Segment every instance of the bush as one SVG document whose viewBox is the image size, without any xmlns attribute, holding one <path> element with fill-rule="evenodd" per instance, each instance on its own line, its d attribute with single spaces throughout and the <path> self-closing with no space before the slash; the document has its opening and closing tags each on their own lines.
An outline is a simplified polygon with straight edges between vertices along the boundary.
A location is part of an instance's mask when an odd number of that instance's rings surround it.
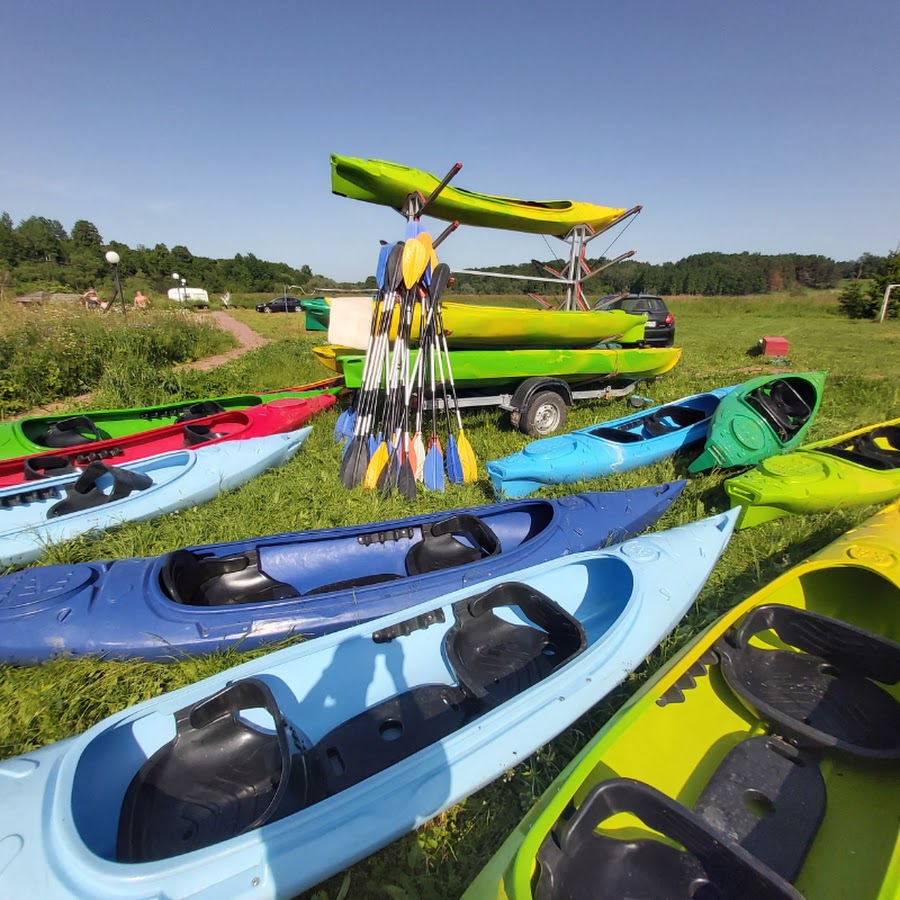
<svg viewBox="0 0 900 900">
<path fill-rule="evenodd" d="M 839 306 L 842 313 L 852 319 L 872 319 L 876 317 L 879 311 L 879 300 L 873 296 L 871 289 L 867 289 L 862 281 L 854 280 L 849 283 L 839 296 Z"/>
</svg>

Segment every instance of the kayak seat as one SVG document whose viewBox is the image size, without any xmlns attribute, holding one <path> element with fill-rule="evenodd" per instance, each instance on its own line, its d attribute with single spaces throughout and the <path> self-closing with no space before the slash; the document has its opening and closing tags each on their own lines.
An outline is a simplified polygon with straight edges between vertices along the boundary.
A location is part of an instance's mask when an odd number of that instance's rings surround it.
<svg viewBox="0 0 900 900">
<path fill-rule="evenodd" d="M 564 812 L 537 852 L 539 868 L 534 900 L 617 900 L 622 897 L 664 897 L 668 900 L 694 900 L 698 898 L 800 898 L 790 883 L 800 869 L 825 813 L 825 784 L 815 759 L 779 740 L 763 736 L 741 741 L 725 756 L 692 810 L 644 783 L 626 778 L 609 779 L 595 786 L 577 809 Z M 620 813 L 631 813 L 644 827 L 677 843 L 683 850 L 649 837 L 637 837 L 635 828 L 628 828 L 628 838 L 612 836 L 621 828 L 604 834 L 603 822 Z M 745 802 L 748 796 L 761 798 L 757 809 Z"/>
<path fill-rule="evenodd" d="M 96 425 L 88 416 L 80 415 L 59 421 L 50 426 L 44 434 L 35 438 L 35 443 L 54 449 L 68 448 L 103 440 L 108 436 L 103 434 Z"/>
<path fill-rule="evenodd" d="M 202 401 L 189 406 L 178 415 L 175 420 L 175 424 L 179 424 L 225 412 L 225 408 L 215 401 Z"/>
<path fill-rule="evenodd" d="M 887 471 L 900 467 L 900 426 L 883 426 L 834 446 L 817 448 L 817 452 L 822 452 L 839 457 L 874 470 Z M 888 446 L 882 446 L 875 442 L 880 439 Z"/>
<path fill-rule="evenodd" d="M 501 544 L 495 533 L 478 517 L 468 514 L 459 514 L 440 521 L 422 526 L 422 540 L 414 544 L 407 553 L 405 564 L 409 576 L 419 575 L 477 562 L 501 553 Z"/>
<path fill-rule="evenodd" d="M 62 475 L 75 474 L 78 470 L 67 456 L 50 456 L 42 457 L 27 458 L 23 464 L 23 476 L 25 481 L 37 480 Z"/>
<path fill-rule="evenodd" d="M 238 681 L 214 695 L 176 713 L 176 736 L 148 759 L 133 778 L 125 794 L 119 818 L 116 855 L 119 862 L 135 863 L 164 859 L 213 845 L 296 811 L 306 803 L 303 751 L 298 751 L 299 740 L 286 723 L 268 686 L 261 680 L 251 678 Z M 273 724 L 259 728 L 246 719 L 246 710 L 265 709 Z"/>
<path fill-rule="evenodd" d="M 777 379 L 762 386 L 747 394 L 745 401 L 761 415 L 783 442 L 791 439 L 809 420 L 816 402 L 816 390 L 810 383 L 804 380 Z"/>
<path fill-rule="evenodd" d="M 900 683 L 900 644 L 837 620 L 795 608 L 772 604 L 755 608 L 740 625 L 722 636 L 715 646 L 724 678 L 739 700 L 778 733 L 802 747 L 831 748 L 865 759 L 900 760 L 900 703 L 882 686 Z M 781 643 L 795 649 L 765 649 L 749 644 L 752 637 L 771 631 Z"/>
<path fill-rule="evenodd" d="M 225 434 L 214 432 L 208 425 L 196 424 L 186 424 L 183 430 L 185 447 L 194 447 L 209 441 L 219 439 L 225 436 Z"/>
<path fill-rule="evenodd" d="M 488 708 L 498 705 L 539 682 L 584 650 L 587 645 L 586 631 L 577 620 L 550 598 L 525 584 L 510 582 L 501 584 L 478 596 L 454 604 L 455 622 L 446 635 L 445 650 L 451 667 L 465 693 Z M 495 610 L 510 607 L 510 617 L 524 618 L 529 624 L 516 624 L 495 614 Z"/>
<path fill-rule="evenodd" d="M 83 511 L 126 498 L 134 491 L 148 489 L 153 483 L 152 479 L 146 474 L 108 465 L 97 460 L 84 468 L 76 481 L 66 487 L 67 496 L 50 508 L 47 512 L 48 519 Z M 105 476 L 112 478 L 112 485 L 108 494 L 97 483 Z"/>
<path fill-rule="evenodd" d="M 599 427 L 590 431 L 590 434 L 597 437 L 611 442 L 624 444 L 641 442 L 644 438 L 639 433 L 611 427 Z"/>
<path fill-rule="evenodd" d="M 644 429 L 651 438 L 671 433 L 698 423 L 709 418 L 710 414 L 700 409 L 685 406 L 671 405 L 661 407 L 653 413 L 647 415 L 642 422 Z"/>
<path fill-rule="evenodd" d="M 258 550 L 251 550 L 225 557 L 203 557 L 190 550 L 184 549 L 167 554 L 160 571 L 160 585 L 167 597 L 174 602 L 190 606 L 214 607 L 275 601 L 299 597 L 298 591 L 292 586 L 272 579 L 261 570 Z"/>
</svg>

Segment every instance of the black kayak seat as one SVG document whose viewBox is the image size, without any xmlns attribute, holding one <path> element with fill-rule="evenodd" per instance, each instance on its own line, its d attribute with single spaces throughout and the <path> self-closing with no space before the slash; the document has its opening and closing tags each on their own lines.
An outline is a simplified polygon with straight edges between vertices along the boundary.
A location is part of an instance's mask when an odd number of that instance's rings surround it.
<svg viewBox="0 0 900 900">
<path fill-rule="evenodd" d="M 153 483 L 152 478 L 146 474 L 108 465 L 97 460 L 84 468 L 76 481 L 71 485 L 66 486 L 67 496 L 50 508 L 47 512 L 48 519 L 83 511 L 126 498 L 133 492 L 149 488 Z M 108 493 L 99 487 L 99 482 L 105 475 L 112 479 L 112 487 Z"/>
<path fill-rule="evenodd" d="M 216 401 L 202 401 L 189 406 L 180 413 L 175 419 L 175 423 L 179 424 L 225 412 L 225 408 Z"/>
<path fill-rule="evenodd" d="M 407 553 L 406 562 L 407 573 L 412 576 L 468 564 L 501 554 L 502 549 L 498 537 L 479 517 L 469 514 L 458 514 L 422 527 L 422 540 L 413 545 Z"/>
<path fill-rule="evenodd" d="M 638 432 L 628 431 L 611 427 L 598 427 L 590 431 L 590 435 L 615 443 L 627 444 L 640 442 L 645 439 Z"/>
<path fill-rule="evenodd" d="M 39 456 L 27 458 L 23 464 L 23 476 L 25 481 L 38 480 L 61 475 L 75 474 L 78 470 L 69 458 L 64 456 Z"/>
<path fill-rule="evenodd" d="M 79 415 L 62 420 L 51 425 L 44 434 L 35 438 L 35 443 L 54 449 L 62 449 L 100 441 L 108 438 L 87 415 Z"/>
<path fill-rule="evenodd" d="M 444 638 L 446 656 L 459 684 L 421 684 L 388 698 L 342 722 L 311 747 L 283 716 L 269 688 L 258 679 L 246 679 L 176 714 L 176 737 L 153 754 L 136 774 L 126 792 L 119 820 L 116 858 L 122 862 L 140 862 L 166 858 L 211 845 L 290 814 L 344 790 L 450 735 L 504 699 L 529 687 L 586 647 L 584 628 L 553 600 L 525 585 L 511 583 L 454 604 L 455 623 Z M 373 645 L 390 644 L 396 637 L 444 621 L 443 615 L 412 620 L 409 627 L 373 633 Z M 256 729 L 237 714 L 252 706 L 266 708 L 275 724 L 271 730 Z M 493 611 L 503 605 L 514 605 L 535 628 L 499 621 Z"/>
<path fill-rule="evenodd" d="M 668 434 L 701 422 L 710 417 L 704 410 L 676 404 L 662 407 L 647 416 L 643 423 L 645 431 L 652 437 Z"/>
<path fill-rule="evenodd" d="M 874 470 L 887 471 L 900 467 L 900 426 L 882 426 L 833 446 L 816 448 L 816 452 L 823 452 L 865 466 Z M 882 440 L 882 444 L 876 443 Z"/>
<path fill-rule="evenodd" d="M 776 379 L 747 394 L 745 400 L 772 428 L 781 441 L 786 441 L 793 437 L 809 420 L 816 402 L 816 391 L 813 385 L 804 379 Z"/>
</svg>

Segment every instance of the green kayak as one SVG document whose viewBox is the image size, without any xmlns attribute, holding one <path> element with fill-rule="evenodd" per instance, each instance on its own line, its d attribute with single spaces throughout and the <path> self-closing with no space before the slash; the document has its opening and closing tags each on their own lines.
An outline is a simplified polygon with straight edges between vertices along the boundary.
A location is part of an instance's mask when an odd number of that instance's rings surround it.
<svg viewBox="0 0 900 900">
<path fill-rule="evenodd" d="M 564 237 L 575 225 L 586 224 L 595 230 L 606 228 L 622 216 L 626 210 L 573 201 L 530 201 L 479 193 L 457 188 L 451 184 L 445 187 L 427 210 L 427 214 L 440 219 L 469 225 Z M 400 211 L 408 194 L 417 192 L 426 198 L 438 185 L 441 179 L 429 173 L 387 161 L 352 158 L 331 154 L 332 192 L 349 198 L 389 206 Z"/>
<path fill-rule="evenodd" d="M 532 350 L 494 350 L 450 351 L 449 357 L 455 384 L 460 387 L 484 387 L 512 385 L 531 377 L 555 377 L 574 385 L 599 380 L 650 378 L 661 375 L 671 370 L 678 362 L 682 352 L 680 348 L 644 348 L 640 349 Z M 314 355 L 325 365 L 343 373 L 348 389 L 360 388 L 365 355 L 357 351 L 333 346 L 313 348 Z M 410 364 L 414 367 L 418 351 L 412 350 Z"/>
<path fill-rule="evenodd" d="M 713 418 L 704 451 L 689 467 L 689 472 L 696 473 L 716 467 L 724 468 L 750 465 L 795 448 L 808 433 L 820 406 L 826 371 L 757 377 L 746 382 L 722 399 Z"/>
<path fill-rule="evenodd" d="M 310 397 L 324 392 L 338 394 L 343 390 L 343 380 L 338 378 L 286 390 L 197 400 L 181 401 L 154 407 L 111 410 L 99 410 L 80 413 L 31 417 L 0 424 L 0 459 L 9 459 L 36 453 L 44 453 L 49 449 L 61 449 L 129 435 L 226 411 L 238 410 L 281 399 Z"/>
<path fill-rule="evenodd" d="M 900 506 L 895 504 L 784 574 L 718 619 L 625 704 L 550 786 L 464 894 L 463 900 L 615 900 L 622 898 L 778 898 L 798 900 L 895 900 L 900 894 L 900 845 L 897 814 L 900 809 L 900 544 Z"/>
<path fill-rule="evenodd" d="M 309 299 L 300 300 L 300 307 L 305 311 L 305 327 L 307 331 L 328 331 L 331 308 L 329 298 L 314 298 Z"/>
</svg>

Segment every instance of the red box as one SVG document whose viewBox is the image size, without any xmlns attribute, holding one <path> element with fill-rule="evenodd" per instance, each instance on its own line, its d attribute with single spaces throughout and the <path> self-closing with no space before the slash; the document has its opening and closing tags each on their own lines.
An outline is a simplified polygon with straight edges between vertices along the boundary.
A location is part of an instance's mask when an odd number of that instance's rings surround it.
<svg viewBox="0 0 900 900">
<path fill-rule="evenodd" d="M 760 339 L 760 343 L 762 350 L 762 354 L 768 356 L 786 356 L 789 352 L 789 342 L 786 338 L 782 337 L 765 336 Z"/>
</svg>

